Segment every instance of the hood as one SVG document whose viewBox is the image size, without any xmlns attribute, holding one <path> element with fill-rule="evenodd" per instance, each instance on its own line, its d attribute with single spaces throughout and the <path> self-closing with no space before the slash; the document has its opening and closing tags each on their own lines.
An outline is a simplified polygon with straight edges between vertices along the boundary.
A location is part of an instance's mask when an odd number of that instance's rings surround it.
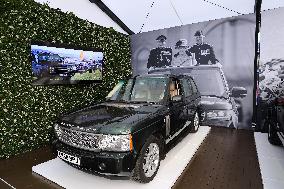
<svg viewBox="0 0 284 189">
<path fill-rule="evenodd" d="M 201 106 L 203 110 L 230 110 L 232 109 L 232 105 L 229 100 L 229 98 L 218 97 L 202 96 L 201 99 Z"/>
<path fill-rule="evenodd" d="M 133 104 L 129 104 L 115 103 L 111 102 L 109 103 L 103 103 L 93 106 L 88 107 L 69 114 L 65 115 L 60 119 L 59 124 L 67 127 L 95 133 L 108 134 L 125 134 L 133 132 L 137 129 L 136 125 L 148 119 L 160 109 L 162 105 Z"/>
</svg>

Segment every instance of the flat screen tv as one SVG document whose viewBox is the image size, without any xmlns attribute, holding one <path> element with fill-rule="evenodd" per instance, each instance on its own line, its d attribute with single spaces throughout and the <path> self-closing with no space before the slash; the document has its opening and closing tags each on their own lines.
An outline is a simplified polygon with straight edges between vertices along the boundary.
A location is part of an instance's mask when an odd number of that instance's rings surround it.
<svg viewBox="0 0 284 189">
<path fill-rule="evenodd" d="M 33 80 L 32 85 L 57 85 L 80 84 L 87 84 L 101 82 L 103 75 L 103 54 L 102 50 L 98 49 L 77 47 L 60 44 L 55 44 L 39 42 L 32 42 L 31 47 L 31 59 Z"/>
</svg>

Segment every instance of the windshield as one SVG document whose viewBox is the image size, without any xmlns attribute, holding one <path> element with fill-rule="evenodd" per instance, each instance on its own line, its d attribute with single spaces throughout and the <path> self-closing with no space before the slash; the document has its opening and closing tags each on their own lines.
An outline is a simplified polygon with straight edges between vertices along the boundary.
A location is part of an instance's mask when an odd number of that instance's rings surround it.
<svg viewBox="0 0 284 189">
<path fill-rule="evenodd" d="M 201 95 L 208 96 L 212 95 L 217 96 L 224 96 L 224 95 L 226 92 L 225 84 L 221 75 L 220 71 L 219 71 L 216 69 L 208 69 L 210 70 L 202 69 L 193 69 L 190 74 L 194 79 L 201 94 Z"/>
<path fill-rule="evenodd" d="M 167 79 L 162 77 L 139 77 L 135 79 L 130 79 L 126 82 L 121 80 L 107 96 L 107 99 L 113 101 L 134 102 L 152 102 L 156 103 L 161 101 L 164 99 L 166 87 L 166 83 Z"/>
</svg>

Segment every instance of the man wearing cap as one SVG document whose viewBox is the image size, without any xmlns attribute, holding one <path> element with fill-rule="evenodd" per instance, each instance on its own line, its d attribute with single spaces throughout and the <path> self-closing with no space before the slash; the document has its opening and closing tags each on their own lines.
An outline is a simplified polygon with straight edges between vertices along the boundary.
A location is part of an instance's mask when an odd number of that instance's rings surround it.
<svg viewBox="0 0 284 189">
<path fill-rule="evenodd" d="M 192 66 L 192 58 L 191 54 L 185 52 L 188 50 L 189 46 L 187 44 L 187 40 L 185 39 L 181 39 L 176 43 L 175 48 L 178 52 L 174 55 L 172 63 L 172 66 Z"/>
<path fill-rule="evenodd" d="M 169 47 L 165 47 L 166 41 L 167 38 L 163 35 L 161 35 L 156 39 L 158 46 L 158 47 L 151 50 L 150 53 L 148 60 L 147 67 L 149 69 L 157 67 L 169 66 L 171 65 L 172 57 L 172 49 Z"/>
<path fill-rule="evenodd" d="M 204 36 L 202 31 L 201 30 L 197 30 L 194 35 L 196 39 L 196 44 L 191 47 L 187 52 L 187 54 L 192 55 L 195 59 L 197 63 L 197 65 L 201 65 L 216 64 L 218 61 L 215 56 L 215 54 L 212 46 L 206 43 L 204 43 Z M 209 62 L 210 60 L 210 64 Z"/>
</svg>

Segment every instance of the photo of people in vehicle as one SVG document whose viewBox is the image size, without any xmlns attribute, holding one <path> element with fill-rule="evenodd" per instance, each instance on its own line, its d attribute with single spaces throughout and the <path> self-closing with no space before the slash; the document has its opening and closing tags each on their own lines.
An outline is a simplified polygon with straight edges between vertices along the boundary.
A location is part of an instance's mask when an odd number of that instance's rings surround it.
<svg viewBox="0 0 284 189">
<path fill-rule="evenodd" d="M 250 40 L 255 34 L 254 29 L 255 16 L 250 15 L 247 15 L 236 18 L 222 20 L 198 23 L 152 31 L 131 36 L 132 57 L 131 61 L 134 75 L 145 75 L 163 74 L 186 75 L 193 77 L 201 94 L 201 102 L 203 110 L 201 123 L 202 125 L 217 126 L 241 129 L 252 129 L 253 105 L 252 100 L 253 96 L 254 76 L 254 51 L 251 50 L 254 45 L 254 41 Z M 236 33 L 231 33 L 231 31 L 239 31 Z"/>
</svg>

